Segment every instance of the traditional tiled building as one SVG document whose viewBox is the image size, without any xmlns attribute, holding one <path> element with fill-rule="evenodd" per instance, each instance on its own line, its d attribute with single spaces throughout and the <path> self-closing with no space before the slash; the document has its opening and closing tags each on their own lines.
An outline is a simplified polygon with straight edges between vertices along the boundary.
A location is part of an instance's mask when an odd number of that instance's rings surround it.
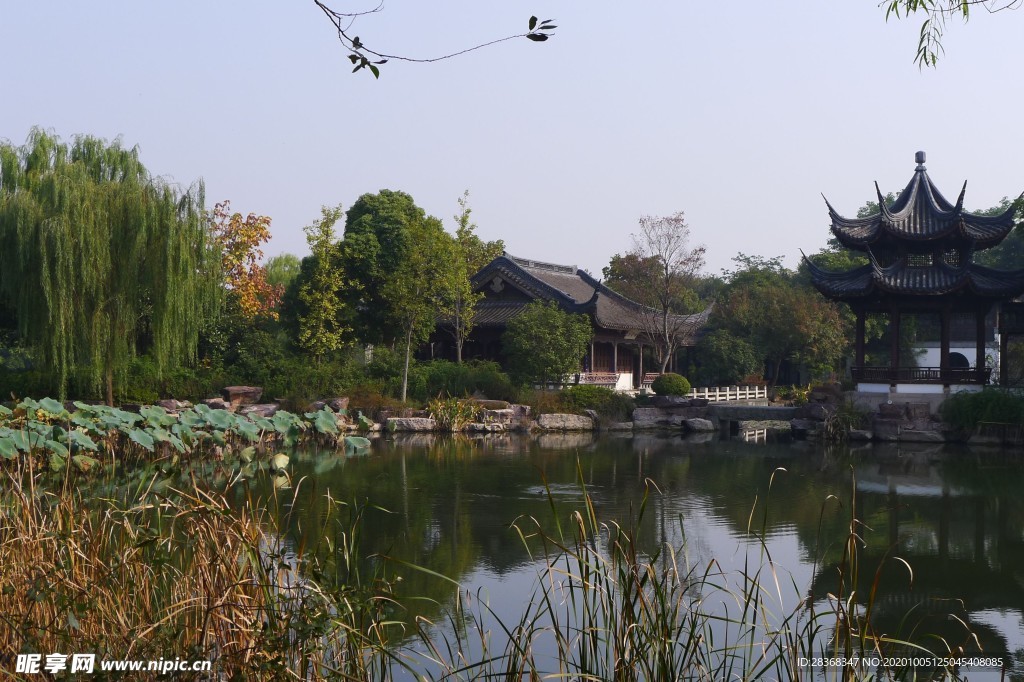
<svg viewBox="0 0 1024 682">
<path fill-rule="evenodd" d="M 650 358 L 644 361 L 644 347 L 650 348 L 653 342 L 644 336 L 643 318 L 654 312 L 613 291 L 586 272 L 573 266 L 559 265 L 515 257 L 506 253 L 483 267 L 472 279 L 474 291 L 482 292 L 484 297 L 478 304 L 473 330 L 464 350 L 465 358 L 502 359 L 501 337 L 509 320 L 521 311 L 523 307 L 536 300 L 554 301 L 566 312 L 588 315 L 592 322 L 594 336 L 581 368 L 580 381 L 612 386 L 622 391 L 640 387 L 645 373 L 657 371 Z M 674 318 L 678 328 L 687 334 L 681 341 L 682 352 L 672 359 L 670 370 L 682 369 L 680 357 L 695 343 L 697 333 L 707 319 L 708 311 L 699 314 Z M 443 332 L 434 335 L 434 354 L 438 357 L 454 356 Z"/>
<path fill-rule="evenodd" d="M 1000 271 L 974 263 L 974 253 L 998 245 L 1014 227 L 1014 207 L 996 216 L 976 215 L 963 210 L 966 182 L 955 204 L 948 202 L 933 184 L 925 169 L 925 153 L 917 152 L 915 174 L 893 204 L 888 207 L 876 183 L 880 212 L 864 218 L 848 219 L 839 215 L 829 203 L 832 232 L 843 246 L 866 254 L 869 263 L 845 272 L 828 272 L 807 261 L 814 286 L 828 298 L 849 304 L 857 318 L 853 377 L 862 392 L 930 392 L 983 385 L 989 381 L 991 369 L 986 363 L 987 315 L 998 305 L 1024 293 L 1024 270 Z M 914 314 L 937 318 L 939 353 L 937 366 L 913 366 L 901 351 L 901 321 Z M 889 349 L 888 363 L 871 365 L 865 362 L 865 327 L 868 314 L 887 317 Z M 968 323 L 974 326 L 974 352 L 970 358 L 950 351 L 951 329 Z"/>
</svg>

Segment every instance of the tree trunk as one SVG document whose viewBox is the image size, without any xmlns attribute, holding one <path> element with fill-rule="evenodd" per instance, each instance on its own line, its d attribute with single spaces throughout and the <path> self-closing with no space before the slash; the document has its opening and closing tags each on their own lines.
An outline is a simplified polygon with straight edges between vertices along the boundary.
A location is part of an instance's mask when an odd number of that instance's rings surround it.
<svg viewBox="0 0 1024 682">
<path fill-rule="evenodd" d="M 401 397 L 403 404 L 406 400 L 407 395 L 408 377 L 409 366 L 410 362 L 412 330 L 411 327 L 407 332 L 405 358 L 402 382 Z"/>
<path fill-rule="evenodd" d="M 106 401 L 108 406 L 112 407 L 114 406 L 113 389 L 113 368 L 108 367 L 106 374 Z"/>
<path fill-rule="evenodd" d="M 457 364 L 462 364 L 462 350 L 464 342 L 460 335 L 455 339 L 456 348 L 456 352 Z"/>
</svg>

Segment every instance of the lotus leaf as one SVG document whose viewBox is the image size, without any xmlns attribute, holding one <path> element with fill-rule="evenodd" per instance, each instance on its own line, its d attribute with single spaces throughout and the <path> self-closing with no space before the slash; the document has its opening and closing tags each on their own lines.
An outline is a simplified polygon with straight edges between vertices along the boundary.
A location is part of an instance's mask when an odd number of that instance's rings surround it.
<svg viewBox="0 0 1024 682">
<path fill-rule="evenodd" d="M 53 453 L 58 454 L 66 458 L 70 454 L 67 446 L 62 443 L 55 440 L 48 439 L 45 442 L 46 449 Z"/>
<path fill-rule="evenodd" d="M 40 434 L 27 431 L 15 431 L 11 430 L 10 437 L 21 452 L 29 453 L 32 449 L 42 447 L 46 439 Z"/>
<path fill-rule="evenodd" d="M 97 459 L 86 455 L 73 455 L 71 459 L 74 466 L 81 472 L 86 473 L 92 469 L 98 467 L 100 463 Z"/>
<path fill-rule="evenodd" d="M 13 411 L 5 406 L 1 405 L 0 406 L 0 416 L 9 416 L 13 415 Z"/>
<path fill-rule="evenodd" d="M 97 444 L 86 434 L 78 430 L 72 430 L 68 435 L 69 442 L 74 446 L 94 451 L 98 450 Z"/>
<path fill-rule="evenodd" d="M 0 457 L 7 459 L 15 459 L 18 455 L 18 449 L 12 438 L 6 435 L 0 435 Z"/>
<path fill-rule="evenodd" d="M 338 435 L 337 420 L 336 415 L 327 408 L 316 413 L 314 424 L 316 428 L 320 433 L 334 435 Z"/>
<path fill-rule="evenodd" d="M 260 430 L 257 425 L 249 421 L 241 420 L 234 428 L 233 430 L 250 441 L 258 441 L 260 437 Z"/>
<path fill-rule="evenodd" d="M 354 449 L 364 449 L 369 448 L 371 443 L 370 440 L 364 437 L 354 436 L 346 436 L 344 440 L 346 447 Z"/>
<path fill-rule="evenodd" d="M 128 431 L 128 437 L 133 441 L 142 447 L 151 452 L 154 450 L 154 444 L 155 444 L 153 436 L 143 430 L 135 428 Z"/>
<path fill-rule="evenodd" d="M 60 418 L 65 418 L 70 415 L 62 403 L 51 398 L 42 398 L 38 404 L 40 409 L 53 416 Z"/>
<path fill-rule="evenodd" d="M 140 409 L 140 415 L 144 417 L 149 425 L 156 427 L 167 427 L 177 422 L 177 416 L 169 414 L 165 409 L 159 406 L 151 405 L 153 406 L 146 406 Z"/>
<path fill-rule="evenodd" d="M 51 453 L 49 457 L 49 466 L 52 471 L 58 472 L 64 469 L 67 462 L 66 458 L 56 453 Z"/>
</svg>

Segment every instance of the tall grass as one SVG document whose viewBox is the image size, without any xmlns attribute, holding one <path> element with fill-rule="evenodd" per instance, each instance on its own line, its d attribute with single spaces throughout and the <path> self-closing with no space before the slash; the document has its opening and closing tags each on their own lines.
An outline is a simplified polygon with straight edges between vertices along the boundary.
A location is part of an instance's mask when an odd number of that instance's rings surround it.
<svg viewBox="0 0 1024 682">
<path fill-rule="evenodd" d="M 232 510 L 223 496 L 193 481 L 158 494 L 152 484 L 115 496 L 88 500 L 69 478 L 63 486 L 42 488 L 33 470 L 7 471 L 0 503 L 0 664 L 20 653 L 83 652 L 110 659 L 210 659 L 221 679 L 458 680 L 563 680 L 622 681 L 695 680 L 910 679 L 919 671 L 858 666 L 811 671 L 801 658 L 924 652 L 909 619 L 904 633 L 875 632 L 870 613 L 883 589 L 879 575 L 859 576 L 863 525 L 852 514 L 837 567 L 835 589 L 827 595 L 808 595 L 781 571 L 767 544 L 767 505 L 756 503 L 749 522 L 750 541 L 741 570 L 725 570 L 715 558 L 700 566 L 689 561 L 682 528 L 652 551 L 642 534 L 651 496 L 659 494 L 652 481 L 632 519 L 602 522 L 578 467 L 582 506 L 566 515 L 548 491 L 554 527 L 544 527 L 533 518 L 520 518 L 512 525 L 539 568 L 537 587 L 514 622 L 494 612 L 480 594 L 467 609 L 463 591 L 451 582 L 458 597 L 445 625 L 421 619 L 407 623 L 392 587 L 394 571 L 431 571 L 400 563 L 367 562 L 359 550 L 365 507 L 331 501 L 318 527 L 304 528 L 298 542 L 285 544 L 275 509 L 250 498 Z M 927 679 L 956 678 L 952 669 L 927 670 Z M 298 481 L 293 496 L 317 494 Z M 941 653 L 958 653 L 955 645 L 939 642 Z"/>
</svg>

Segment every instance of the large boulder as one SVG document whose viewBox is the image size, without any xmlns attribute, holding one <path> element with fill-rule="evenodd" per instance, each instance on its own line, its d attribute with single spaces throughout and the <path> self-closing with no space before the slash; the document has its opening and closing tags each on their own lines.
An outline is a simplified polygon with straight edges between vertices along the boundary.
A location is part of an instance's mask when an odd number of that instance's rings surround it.
<svg viewBox="0 0 1024 682">
<path fill-rule="evenodd" d="M 220 398 L 211 398 L 200 401 L 212 409 L 228 410 L 233 411 L 234 409 L 230 403 Z"/>
<path fill-rule="evenodd" d="M 155 405 L 161 407 L 171 414 L 176 414 L 184 410 L 192 407 L 192 403 L 188 401 L 181 401 L 173 399 L 164 399 L 156 402 Z"/>
<path fill-rule="evenodd" d="M 507 426 L 512 425 L 516 418 L 516 411 L 511 408 L 506 408 L 502 409 L 485 409 L 481 412 L 484 423 L 490 423 L 503 425 Z"/>
<path fill-rule="evenodd" d="M 436 430 L 436 422 L 434 419 L 419 417 L 388 417 L 386 423 L 387 430 L 393 432 L 397 431 L 406 432 L 427 432 Z"/>
<path fill-rule="evenodd" d="M 262 396 L 263 390 L 261 387 L 242 386 L 230 386 L 222 389 L 222 398 L 234 408 L 237 408 L 244 405 L 252 405 L 257 404 Z"/>
<path fill-rule="evenodd" d="M 543 430 L 574 431 L 582 431 L 593 430 L 594 426 L 593 420 L 589 417 L 571 414 L 543 414 L 538 416 L 537 421 L 538 427 Z"/>
<path fill-rule="evenodd" d="M 279 404 L 273 403 L 268 404 L 263 404 L 247 405 L 240 408 L 238 412 L 243 415 L 255 415 L 266 418 L 272 417 L 280 408 Z"/>
<path fill-rule="evenodd" d="M 328 402 L 329 407 L 335 412 L 338 413 L 346 412 L 349 405 L 349 397 L 337 397 Z"/>
<path fill-rule="evenodd" d="M 690 432 L 713 432 L 717 430 L 713 422 L 707 419 L 699 418 L 690 418 L 683 421 L 683 425 L 686 430 Z"/>
<path fill-rule="evenodd" d="M 666 427 L 680 427 L 688 416 L 684 414 L 676 414 L 654 407 L 639 407 L 634 409 L 633 416 L 634 429 L 648 429 Z"/>
</svg>

